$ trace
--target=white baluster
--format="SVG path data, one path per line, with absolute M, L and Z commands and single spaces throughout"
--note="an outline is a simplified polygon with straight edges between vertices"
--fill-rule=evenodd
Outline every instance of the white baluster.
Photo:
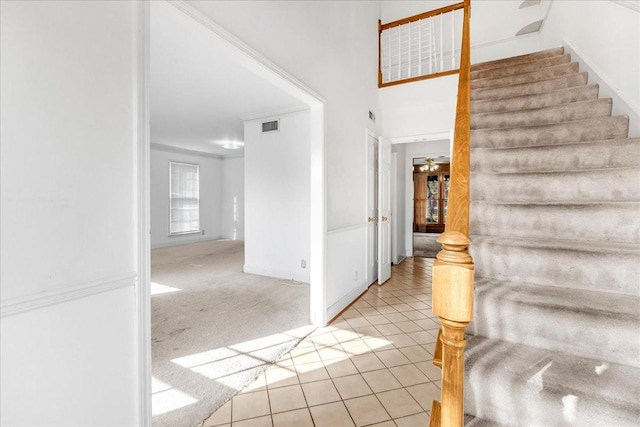
M 430 42 L 430 73 L 433 74 L 433 66 L 435 63 L 437 55 L 435 40 L 435 33 L 434 22 L 435 18 L 431 17 L 433 18 L 430 18 L 430 35 L 431 33 Z
M 401 68 L 402 59 L 401 38 L 401 26 L 398 26 L 398 73 L 397 80 L 401 80 Z
M 418 23 L 418 76 L 422 75 L 422 20 L 419 20 Z
M 383 79 L 383 83 L 384 81 L 385 59 L 385 51 L 383 48 L 383 44 L 385 40 L 385 34 L 383 30 L 380 34 L 379 47 L 380 45 L 380 70 L 378 70 L 382 73 Z
M 440 17 L 440 71 L 444 71 L 444 60 L 443 39 L 443 15 L 441 12 Z
M 412 54 L 411 47 L 411 22 L 409 22 L 408 25 L 408 65 L 407 63 L 408 69 L 408 78 L 412 77 L 411 76 L 411 61 L 412 57 L 411 52 Z
M 455 59 L 455 18 L 454 20 L 455 11 L 451 11 L 451 23 L 452 33 L 451 45 L 452 47 L 451 52 L 452 66 L 452 70 L 456 68 Z
M 387 81 L 391 81 L 391 75 L 392 61 L 391 40 L 392 29 L 388 29 L 388 59 L 389 57 L 388 66 Z

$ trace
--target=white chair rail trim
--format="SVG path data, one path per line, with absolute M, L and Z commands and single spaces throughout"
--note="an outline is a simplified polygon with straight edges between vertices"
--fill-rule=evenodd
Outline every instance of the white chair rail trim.
M 137 275 L 134 271 L 126 274 L 94 280 L 90 282 L 86 282 L 82 284 L 62 287 L 58 289 L 36 293 L 31 295 L 9 299 L 0 303 L 0 317 L 4 318 L 58 304 L 118 289 L 135 285 L 137 279 Z

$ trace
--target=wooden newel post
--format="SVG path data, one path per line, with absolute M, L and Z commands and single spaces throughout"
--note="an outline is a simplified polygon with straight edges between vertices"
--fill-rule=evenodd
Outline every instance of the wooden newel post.
M 464 423 L 464 365 L 465 331 L 473 316 L 474 278 L 474 265 L 468 250 L 469 245 L 470 159 L 470 98 L 471 89 L 470 78 L 471 74 L 470 57 L 470 0 L 464 0 L 464 13 L 458 94 L 451 169 L 451 176 L 448 207 L 445 231 L 437 241 L 443 245 L 434 262 L 432 278 L 432 310 L 438 317 L 442 325 L 439 334 L 434 355 L 434 364 L 442 368 L 441 402 L 433 401 L 430 426 L 462 427 Z
M 442 367 L 442 381 L 441 402 L 433 401 L 430 426 L 450 426 L 461 427 L 464 422 L 464 347 L 466 346 L 465 331 L 473 316 L 474 268 L 472 259 L 468 252 L 469 240 L 465 234 L 455 231 L 447 231 L 441 235 L 438 241 L 444 247 L 435 260 L 433 270 L 432 309 L 442 324 L 436 347 L 435 364 Z

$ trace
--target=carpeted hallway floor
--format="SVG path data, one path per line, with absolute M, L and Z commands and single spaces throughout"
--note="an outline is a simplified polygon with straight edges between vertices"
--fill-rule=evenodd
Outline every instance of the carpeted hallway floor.
M 413 232 L 413 256 L 419 257 L 430 258 L 436 258 L 437 254 L 441 249 L 441 245 L 437 241 L 441 234 L 439 233 L 421 233 Z
M 152 250 L 152 295 L 153 421 L 153 426 L 195 426 L 245 386 L 314 329 L 309 323 L 309 286 L 305 284 L 242 273 L 245 246 L 240 241 L 210 241 L 201 243 Z

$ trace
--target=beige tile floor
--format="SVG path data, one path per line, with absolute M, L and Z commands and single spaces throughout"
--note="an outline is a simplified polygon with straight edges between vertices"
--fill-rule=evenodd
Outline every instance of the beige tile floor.
M 314 426 L 338 427 L 343 426 L 368 426 L 391 427 L 428 426 L 431 403 L 440 396 L 440 370 L 432 365 L 432 354 L 439 327 L 431 310 L 431 270 L 433 259 L 409 258 L 393 268 L 392 278 L 382 286 L 374 285 L 327 327 L 318 329 L 256 379 L 254 383 L 240 392 L 205 421 L 203 427 L 222 426 L 293 426 L 297 427 Z

